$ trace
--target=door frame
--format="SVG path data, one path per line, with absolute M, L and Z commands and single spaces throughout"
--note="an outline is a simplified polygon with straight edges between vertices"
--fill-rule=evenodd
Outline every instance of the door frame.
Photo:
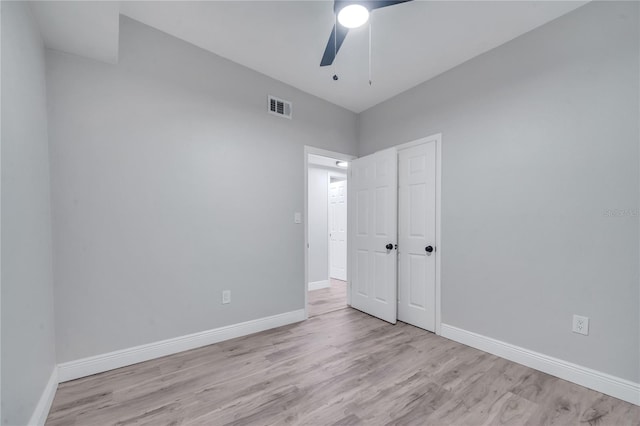
M 308 209 L 309 194 L 308 193 L 308 183 L 309 155 L 318 155 L 350 162 L 358 157 L 351 155 L 332 151 L 305 145 L 304 148 L 304 211 L 303 221 L 304 227 L 304 316 L 305 320 L 308 319 L 308 288 L 309 266 L 309 242 Z M 350 304 L 351 293 L 350 278 L 349 255 L 347 252 L 347 304 Z M 346 176 L 347 193 L 349 193 L 349 167 L 344 172 Z M 348 230 L 349 224 L 347 221 L 347 246 L 349 247 L 350 243 L 350 239 Z
M 436 225 L 435 233 L 436 237 L 435 244 L 435 266 L 436 270 L 435 275 L 435 335 L 441 335 L 441 257 L 442 253 L 441 246 L 441 178 L 442 164 L 441 159 L 442 133 L 432 135 L 422 138 L 401 144 L 394 148 L 398 151 L 431 142 L 436 142 L 436 171 L 435 175 L 436 183 L 435 194 L 436 192 L 435 209 L 435 217 Z

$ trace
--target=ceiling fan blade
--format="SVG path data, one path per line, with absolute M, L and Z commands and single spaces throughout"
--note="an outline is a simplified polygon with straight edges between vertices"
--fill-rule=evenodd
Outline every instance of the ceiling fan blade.
M 332 64 L 334 60 L 336 55 L 344 41 L 348 32 L 348 28 L 346 28 L 341 25 L 335 25 L 332 30 L 326 47 L 321 61 L 320 66 L 327 66 Z
M 345 39 L 349 29 L 341 25 L 334 24 L 334 26 L 332 30 L 320 64 L 320 66 L 328 66 L 332 64 L 339 50 Z M 364 5 L 371 11 L 381 8 L 395 5 L 411 1 L 413 0 L 371 0 L 359 2 Z M 354 2 L 351 0 L 334 0 L 334 12 L 336 13 L 346 5 Z
M 369 7 L 369 10 L 373 10 L 381 8 L 395 5 L 411 1 L 413 0 L 388 0 L 390 1 L 384 0 L 373 0 L 368 3 Z

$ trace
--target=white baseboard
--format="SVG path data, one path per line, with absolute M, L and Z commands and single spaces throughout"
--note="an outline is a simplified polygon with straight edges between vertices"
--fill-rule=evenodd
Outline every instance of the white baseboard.
M 57 366 L 54 366 L 52 373 L 31 417 L 28 424 L 30 426 L 43 426 L 46 421 L 56 393 L 58 385 L 58 370 Z
M 546 373 L 631 403 L 640 406 L 640 384 L 636 383 L 579 365 L 526 349 L 446 324 L 441 324 L 441 336 L 509 360 Z
M 320 280 L 322 281 L 309 282 L 308 285 L 308 289 L 309 291 L 321 289 L 330 287 L 330 281 L 328 280 Z
M 121 350 L 59 364 L 58 372 L 60 383 L 153 359 L 247 335 L 305 320 L 305 311 L 302 309 L 285 313 L 187 335 Z

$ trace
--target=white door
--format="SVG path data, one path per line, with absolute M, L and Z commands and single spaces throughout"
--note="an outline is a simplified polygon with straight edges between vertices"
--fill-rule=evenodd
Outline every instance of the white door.
M 330 277 L 340 280 L 346 281 L 347 243 L 346 233 L 347 215 L 346 180 L 336 182 L 329 183 L 329 261 Z
M 433 141 L 399 151 L 398 157 L 399 165 L 399 184 L 398 275 L 398 320 L 435 332 L 435 294 L 436 264 L 435 260 L 436 222 L 436 142 Z
M 351 301 L 352 307 L 394 324 L 397 317 L 397 257 L 395 247 L 397 235 L 397 170 L 398 162 L 396 149 L 392 148 L 352 161 L 351 166 L 351 176 L 349 190 L 349 214 L 351 218 L 348 232 L 352 236 L 350 249 L 352 262 L 351 271 L 352 286 L 351 291 Z

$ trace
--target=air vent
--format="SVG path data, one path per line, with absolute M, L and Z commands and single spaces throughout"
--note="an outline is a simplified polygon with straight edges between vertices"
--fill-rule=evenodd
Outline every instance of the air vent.
M 270 95 L 268 97 L 268 112 L 272 114 L 291 119 L 292 117 L 292 106 L 291 102 L 285 101 Z

